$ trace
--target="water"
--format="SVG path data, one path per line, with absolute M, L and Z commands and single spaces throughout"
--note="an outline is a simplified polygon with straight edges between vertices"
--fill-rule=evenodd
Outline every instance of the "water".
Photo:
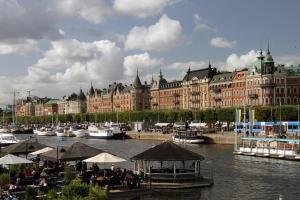
M 233 150 L 233 146 L 229 145 L 185 145 L 185 147 L 202 155 L 205 157 L 205 165 L 212 167 L 214 176 L 214 186 L 210 188 L 187 190 L 175 192 L 165 192 L 152 195 L 142 196 L 138 199 L 145 200 L 161 199 L 166 200 L 176 199 L 205 200 L 227 200 L 234 199 L 238 200 L 243 199 L 250 200 L 265 199 L 263 200 L 286 199 L 300 199 L 300 192 L 299 188 L 300 180 L 300 162 L 279 160 L 264 158 L 248 157 L 232 154 Z M 39 137 L 40 142 L 51 146 L 62 145 L 67 145 L 79 141 L 115 154 L 128 160 L 133 156 L 159 143 L 158 141 L 128 140 L 105 140 L 78 138 L 69 138 L 62 142 L 58 137 Z M 133 168 L 133 164 L 130 161 L 118 164 L 120 167 Z M 22 138 L 29 137 L 24 135 L 18 137 Z

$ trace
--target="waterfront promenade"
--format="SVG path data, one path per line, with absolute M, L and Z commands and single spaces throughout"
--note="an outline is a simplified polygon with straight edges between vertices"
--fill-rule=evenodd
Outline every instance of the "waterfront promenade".
M 215 133 L 211 133 L 203 134 L 203 135 L 205 139 L 205 143 L 210 144 L 222 144 L 231 145 L 235 144 L 235 137 L 234 132 L 224 132 L 223 134 L 219 132 Z M 129 131 L 125 134 L 130 138 L 132 139 L 149 140 L 156 140 L 161 141 L 172 140 L 172 134 L 163 134 L 159 132 L 143 132 Z M 241 140 L 239 135 L 237 139 L 238 144 Z

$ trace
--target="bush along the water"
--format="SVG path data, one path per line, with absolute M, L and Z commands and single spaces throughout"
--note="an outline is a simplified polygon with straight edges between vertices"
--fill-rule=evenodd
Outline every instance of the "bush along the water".
M 81 122 L 97 122 L 112 121 L 127 122 L 137 121 L 160 122 L 168 122 L 170 123 L 189 120 L 190 121 L 195 120 L 208 123 L 214 123 L 218 121 L 225 122 L 233 122 L 235 117 L 235 111 L 237 108 L 242 110 L 242 114 L 244 111 L 244 107 L 218 107 L 216 108 L 201 109 L 185 110 L 161 110 L 157 111 L 153 110 L 135 111 L 120 112 L 92 113 L 68 114 L 64 115 L 44 116 L 35 116 L 17 117 L 17 121 L 20 123 L 49 123 L 58 121 L 63 123 L 70 122 L 76 123 Z M 278 106 L 254 106 L 250 108 L 255 110 L 256 121 L 279 121 L 280 119 L 283 121 L 298 121 L 297 110 L 297 106 L 293 105 L 285 105 L 280 107 Z M 7 116 L 4 120 L 6 122 L 11 122 L 11 117 Z M 249 107 L 247 107 L 246 117 L 248 120 L 248 111 Z

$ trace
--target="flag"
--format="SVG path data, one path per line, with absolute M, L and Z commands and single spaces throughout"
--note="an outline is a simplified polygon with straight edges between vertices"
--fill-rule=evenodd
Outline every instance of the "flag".
M 241 121 L 241 109 L 239 109 L 237 110 L 238 114 L 237 117 L 238 115 L 238 125 Z
M 255 110 L 253 108 L 252 113 L 252 126 L 254 126 L 255 118 Z

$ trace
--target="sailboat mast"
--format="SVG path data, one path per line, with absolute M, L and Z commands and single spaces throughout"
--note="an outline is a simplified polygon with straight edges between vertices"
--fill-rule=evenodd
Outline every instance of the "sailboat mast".
M 246 106 L 244 103 L 244 114 L 243 112 L 244 116 L 244 133 L 246 136 L 246 131 L 247 127 L 246 122 Z

